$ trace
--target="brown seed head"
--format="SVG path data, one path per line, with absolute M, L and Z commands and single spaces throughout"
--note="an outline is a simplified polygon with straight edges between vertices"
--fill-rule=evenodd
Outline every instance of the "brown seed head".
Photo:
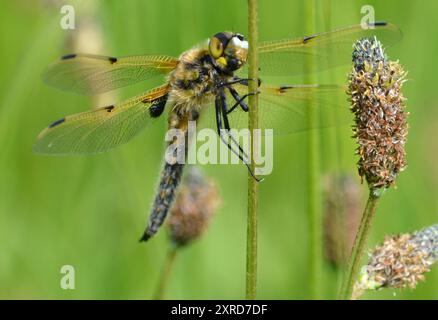
M 173 206 L 170 213 L 170 217 L 168 223 L 170 239 L 178 246 L 184 246 L 201 235 L 208 226 L 209 222 L 219 206 L 220 200 L 218 189 L 214 182 L 204 177 L 200 171 L 195 168 L 190 168 L 182 183 Z
M 326 177 L 325 181 L 324 190 L 324 254 L 327 260 L 335 267 L 344 265 L 346 263 L 354 241 L 359 224 L 361 215 L 361 192 L 359 183 L 351 175 L 345 174 L 341 175 L 337 174 L 333 174 Z
M 398 235 L 386 238 L 383 244 L 376 247 L 371 251 L 369 263 L 363 269 L 359 280 L 356 284 L 355 289 L 356 293 L 366 289 L 376 289 L 384 287 L 395 288 L 415 288 L 418 282 L 424 280 L 424 274 L 430 270 L 430 266 L 438 259 L 438 225 L 434 225 L 412 234 L 406 234 Z
M 371 39 L 362 39 L 356 42 L 353 53 L 353 69 L 349 76 L 349 83 L 348 92 L 351 103 L 351 110 L 355 117 L 354 136 L 358 143 L 357 154 L 359 155 L 358 168 L 360 176 L 365 178 L 371 188 L 384 188 L 394 185 L 398 173 L 406 167 L 405 146 L 408 126 L 406 120 L 406 115 L 404 103 L 405 99 L 401 91 L 406 75 L 401 65 L 397 62 L 387 60 L 381 44 L 375 37 Z

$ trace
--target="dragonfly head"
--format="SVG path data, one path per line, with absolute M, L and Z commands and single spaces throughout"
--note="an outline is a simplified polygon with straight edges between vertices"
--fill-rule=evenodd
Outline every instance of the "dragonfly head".
M 209 52 L 212 57 L 218 68 L 226 72 L 232 72 L 242 67 L 247 61 L 248 43 L 245 39 L 243 35 L 235 33 L 227 32 L 218 33 L 211 38 L 209 42 Z

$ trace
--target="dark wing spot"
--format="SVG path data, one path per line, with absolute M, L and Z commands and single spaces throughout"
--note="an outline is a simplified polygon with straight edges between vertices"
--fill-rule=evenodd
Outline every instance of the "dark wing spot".
M 65 118 L 63 118 L 58 120 L 57 120 L 50 124 L 49 127 L 50 128 L 52 128 L 56 126 L 61 124 L 61 123 L 65 122 Z
M 166 93 L 166 95 L 152 102 L 152 103 L 149 109 L 149 113 L 152 118 L 156 118 L 160 116 L 163 112 L 166 104 L 167 102 L 168 95 Z M 144 100 L 143 103 L 150 103 L 150 100 Z
M 316 37 L 316 35 L 311 35 L 313 36 L 307 36 L 303 38 L 303 44 L 306 44 L 307 43 L 312 39 Z
M 109 57 L 108 60 L 112 63 L 110 64 L 115 64 L 113 63 L 117 62 L 117 58 L 113 57 Z
M 102 109 L 106 110 L 108 112 L 112 112 L 112 110 L 116 107 L 113 105 L 109 105 L 111 106 L 107 106 Z
M 294 88 L 292 87 L 294 86 L 282 86 L 278 88 L 279 93 L 284 93 L 290 89 Z
M 369 23 L 367 24 L 371 27 L 376 26 L 386 26 L 387 24 L 387 23 L 383 21 L 378 21 L 380 22 Z
M 61 60 L 66 60 L 75 58 L 77 55 L 75 54 L 68 54 L 63 56 L 62 55 Z

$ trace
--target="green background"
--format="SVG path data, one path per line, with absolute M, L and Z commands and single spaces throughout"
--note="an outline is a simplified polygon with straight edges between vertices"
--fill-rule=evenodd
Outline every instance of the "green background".
M 59 56 L 72 51 L 70 42 L 87 18 L 102 30 L 99 37 L 103 43 L 99 53 L 117 56 L 147 53 L 176 55 L 218 31 L 233 30 L 245 34 L 247 29 L 246 1 L 175 0 L 119 1 L 68 1 L 76 7 L 76 31 L 65 31 L 59 27 L 61 1 L 0 1 L 0 298 L 87 299 L 149 299 L 153 294 L 168 246 L 167 233 L 162 230 L 149 243 L 137 243 L 146 223 L 162 162 L 165 121 L 143 132 L 131 142 L 109 153 L 86 157 L 50 157 L 33 155 L 32 145 L 39 131 L 52 121 L 65 115 L 85 110 L 95 103 L 93 99 L 59 91 L 43 85 L 40 76 L 45 67 Z M 403 40 L 387 52 L 392 59 L 399 59 L 409 73 L 404 92 L 408 100 L 410 131 L 407 147 L 408 169 L 399 176 L 396 189 L 389 190 L 382 199 L 370 237 L 370 246 L 382 241 L 385 235 L 416 230 L 438 222 L 437 186 L 438 182 L 437 142 L 438 130 L 437 91 L 436 86 L 438 43 L 435 32 L 438 28 L 437 1 L 345 1 L 317 1 L 316 29 L 321 32 L 327 28 L 360 23 L 361 6 L 368 3 L 374 6 L 377 20 L 387 20 L 400 26 L 404 34 Z M 309 297 L 308 246 L 306 133 L 276 137 L 274 148 L 274 171 L 260 186 L 259 265 L 258 297 L 268 299 L 305 299 Z M 202 169 L 219 184 L 223 204 L 205 235 L 177 255 L 166 298 L 178 299 L 243 299 L 245 290 L 246 198 L 247 172 L 244 166 L 209 165 Z M 265 40 L 302 36 L 305 24 L 304 1 L 260 0 L 260 39 Z M 349 126 L 321 131 L 321 168 L 323 175 L 338 170 L 351 174 L 357 182 L 355 147 Z M 384 299 L 438 299 L 438 269 L 434 268 L 416 290 L 393 291 L 388 290 L 366 294 L 363 298 Z M 323 272 L 319 276 L 321 298 L 334 299 L 339 285 L 339 270 L 324 262 Z M 59 285 L 62 265 L 73 265 L 76 271 L 76 290 L 62 290 Z M 151 86 L 147 84 L 113 94 L 116 101 Z M 337 83 L 344 84 L 349 66 L 335 70 L 333 74 Z M 333 148 L 333 131 L 339 135 L 340 148 Z M 361 185 L 363 199 L 366 194 L 366 185 Z

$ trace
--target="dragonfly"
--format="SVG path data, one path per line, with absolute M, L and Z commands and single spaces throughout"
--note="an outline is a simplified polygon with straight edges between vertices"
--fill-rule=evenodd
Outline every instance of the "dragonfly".
M 87 95 L 96 95 L 157 77 L 165 79 L 162 85 L 119 103 L 64 117 L 53 122 L 38 135 L 34 148 L 35 153 L 56 155 L 91 154 L 103 152 L 128 142 L 143 129 L 166 114 L 169 129 L 178 129 L 186 134 L 189 121 L 200 121 L 204 118 L 211 119 L 221 140 L 248 166 L 246 153 L 229 133 L 231 128 L 247 128 L 249 107 L 246 102 L 248 95 L 259 94 L 259 128 L 273 128 L 275 133 L 288 133 L 313 129 L 307 120 L 310 103 L 322 114 L 346 107 L 333 97 L 343 90 L 343 86 L 326 84 L 269 84 L 265 77 L 276 76 L 290 77 L 325 70 L 351 62 L 352 43 L 362 38 L 375 36 L 386 46 L 392 45 L 402 37 L 398 26 L 385 22 L 368 23 L 367 28 L 360 25 L 353 25 L 314 35 L 291 39 L 263 42 L 258 45 L 260 79 L 248 79 L 246 62 L 249 44 L 242 34 L 231 32 L 219 32 L 206 41 L 184 52 L 178 57 L 159 55 L 142 55 L 122 57 L 113 57 L 79 53 L 65 55 L 48 67 L 43 76 L 46 83 L 60 89 Z M 141 240 L 145 241 L 152 237 L 163 223 L 172 204 L 183 173 L 184 163 L 165 161 L 161 174 L 158 188 L 146 228 Z M 249 92 L 249 81 L 258 81 L 258 92 Z M 328 117 L 321 117 L 318 127 L 329 125 Z M 305 63 L 312 58 L 313 64 Z

